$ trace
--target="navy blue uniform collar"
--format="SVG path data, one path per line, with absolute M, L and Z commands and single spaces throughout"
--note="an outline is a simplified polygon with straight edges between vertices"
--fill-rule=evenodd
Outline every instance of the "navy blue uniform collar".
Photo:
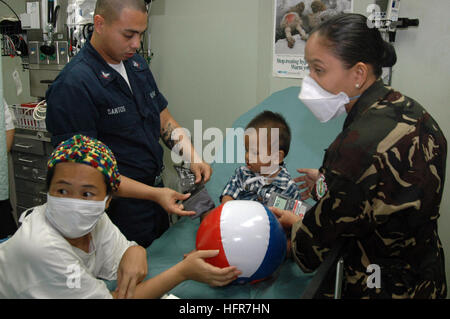
M 92 45 L 90 42 L 87 42 L 83 48 L 86 63 L 92 68 L 98 78 L 100 82 L 104 87 L 117 79 L 118 74 L 108 64 L 104 59 Z M 129 73 L 131 71 L 136 72 L 141 72 L 145 70 L 145 64 L 137 58 L 136 53 L 133 57 L 127 60 L 123 61 L 125 68 Z

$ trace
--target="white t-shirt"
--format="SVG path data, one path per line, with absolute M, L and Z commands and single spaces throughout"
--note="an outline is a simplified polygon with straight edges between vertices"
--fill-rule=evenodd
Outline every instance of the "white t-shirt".
M 110 66 L 120 74 L 124 79 L 127 83 L 131 91 L 132 91 L 131 87 L 127 74 L 125 67 L 123 63 L 123 61 L 122 61 L 118 64 L 109 64 L 109 66 Z
M 89 254 L 73 246 L 47 221 L 44 213 L 46 208 L 46 204 L 34 208 L 33 212 L 24 219 L 22 225 L 11 238 L 0 244 L 0 298 L 75 298 L 113 298 L 104 281 L 97 279 L 116 280 L 118 266 L 123 255 L 128 248 L 137 243 L 128 241 L 115 225 L 110 220 L 104 213 L 91 233 L 92 237 Z

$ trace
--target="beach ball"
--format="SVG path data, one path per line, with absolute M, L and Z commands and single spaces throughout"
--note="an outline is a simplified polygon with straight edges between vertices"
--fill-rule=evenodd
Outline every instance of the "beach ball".
M 209 263 L 218 267 L 236 266 L 242 273 L 235 283 L 242 283 L 253 282 L 265 279 L 275 272 L 285 259 L 287 242 L 285 233 L 277 219 L 269 209 L 259 202 L 244 200 L 233 200 L 220 205 L 207 215 L 201 223 L 196 236 L 196 250 L 220 250 L 216 257 L 204 259 Z

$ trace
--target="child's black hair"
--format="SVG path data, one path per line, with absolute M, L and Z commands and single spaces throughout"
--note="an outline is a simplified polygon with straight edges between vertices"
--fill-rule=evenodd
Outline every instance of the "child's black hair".
M 269 128 L 267 129 L 278 128 L 279 130 L 279 149 L 283 151 L 286 158 L 290 148 L 291 136 L 291 132 L 290 128 L 285 119 L 280 113 L 276 113 L 266 110 L 265 110 L 252 119 L 246 127 L 246 129 L 251 128 L 256 128 L 254 129 L 263 128 Z

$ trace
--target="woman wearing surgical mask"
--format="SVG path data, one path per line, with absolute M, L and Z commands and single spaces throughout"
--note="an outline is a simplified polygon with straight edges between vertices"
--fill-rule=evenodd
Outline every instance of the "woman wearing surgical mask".
M 347 115 L 342 131 L 326 151 L 322 166 L 318 169 L 298 169 L 303 175 L 295 179 L 304 191 L 302 199 L 312 197 L 318 202 L 301 220 L 290 212 L 272 208 L 284 227 L 292 227 L 292 254 L 299 265 L 306 272 L 315 271 L 336 242 L 345 238 L 343 298 L 445 298 L 447 293 L 443 251 L 437 230 L 437 222 L 444 185 L 447 148 L 447 142 L 437 123 L 418 102 L 384 85 L 381 79 L 382 68 L 395 65 L 396 55 L 392 46 L 384 41 L 377 29 L 368 27 L 366 16 L 355 14 L 345 14 L 328 19 L 312 33 L 306 44 L 305 56 L 310 68 L 310 75 L 304 79 L 299 98 L 322 123 L 342 114 Z M 333 297 L 334 279 L 321 291 L 322 297 Z M 379 270 L 373 277 L 373 269 Z
M 49 158 L 47 179 L 48 187 L 47 204 L 33 208 L 31 214 L 23 213 L 22 225 L 12 237 L 0 245 L 0 298 L 157 298 L 184 280 L 190 279 L 206 282 L 212 285 L 226 285 L 240 274 L 234 267 L 219 269 L 208 264 L 202 259 L 216 256 L 219 251 L 197 251 L 190 254 L 181 262 L 156 277 L 143 281 L 147 274 L 147 258 L 145 249 L 134 242 L 127 240 L 104 212 L 111 200 L 111 194 L 119 188 L 120 177 L 114 156 L 107 146 L 97 140 L 80 135 L 76 135 L 58 146 Z M 101 279 L 117 280 L 117 289 L 112 293 Z

